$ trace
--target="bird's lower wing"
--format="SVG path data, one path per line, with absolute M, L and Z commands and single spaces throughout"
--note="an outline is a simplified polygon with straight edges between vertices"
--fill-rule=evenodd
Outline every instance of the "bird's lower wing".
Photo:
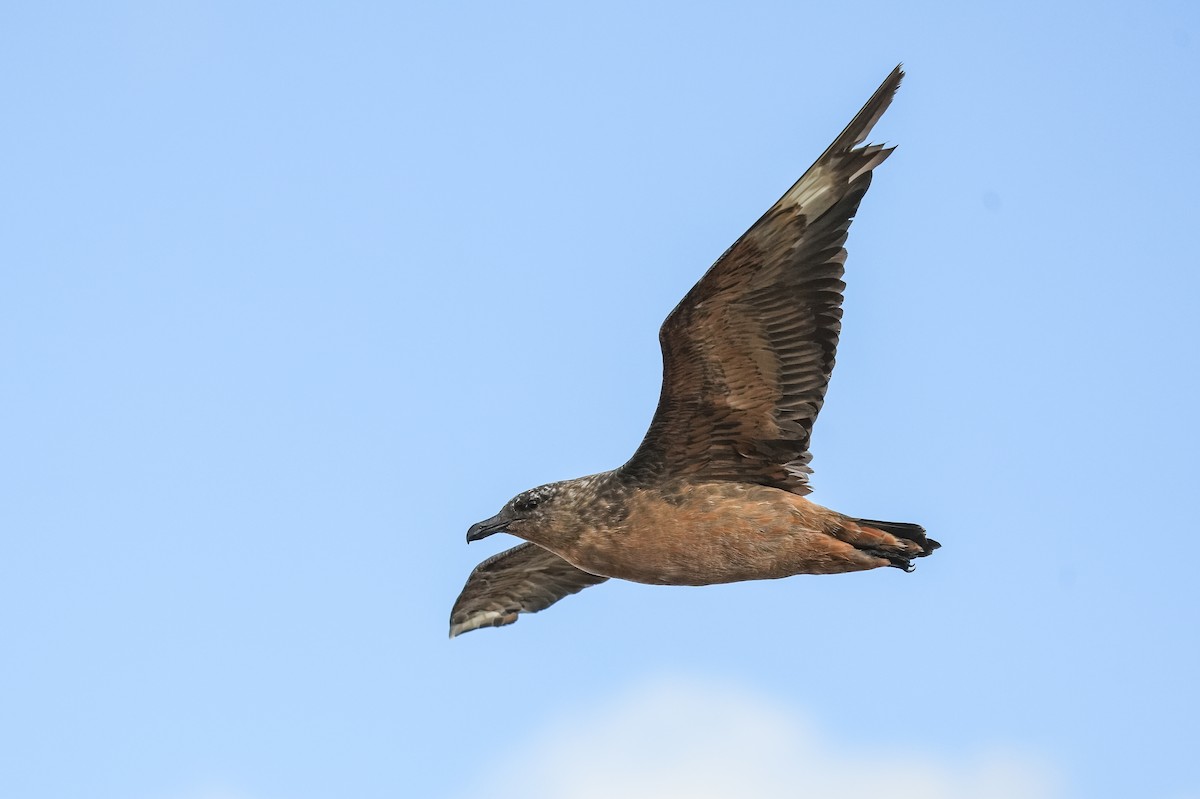
M 519 613 L 533 613 L 544 609 L 567 596 L 608 579 L 579 569 L 548 550 L 531 543 L 524 543 L 483 561 L 473 570 L 453 607 L 450 619 L 450 637 L 486 626 L 502 626 L 516 622 Z

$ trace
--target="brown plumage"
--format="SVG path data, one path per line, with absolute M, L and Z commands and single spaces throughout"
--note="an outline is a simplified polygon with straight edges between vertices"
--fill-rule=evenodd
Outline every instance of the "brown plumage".
M 568 595 L 612 577 L 653 584 L 696 585 L 865 570 L 888 565 L 911 570 L 911 559 L 928 555 L 939 546 L 918 525 L 851 518 L 808 501 L 809 438 L 832 372 L 840 326 L 847 231 L 877 167 L 893 149 L 861 144 L 889 104 L 904 75 L 898 66 L 815 164 L 710 269 L 669 315 L 659 331 L 665 370 L 659 404 L 647 434 L 630 461 L 614 471 L 537 487 L 516 496 L 495 516 L 470 528 L 468 542 L 503 530 L 528 541 L 481 563 L 471 574 L 451 613 L 451 636 L 485 626 L 511 624 L 521 612 L 536 612 Z

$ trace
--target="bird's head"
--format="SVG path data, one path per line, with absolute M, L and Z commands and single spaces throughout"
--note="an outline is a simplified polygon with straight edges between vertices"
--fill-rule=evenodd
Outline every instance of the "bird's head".
M 594 476 L 547 484 L 522 492 L 514 497 L 494 516 L 471 526 L 466 537 L 469 543 L 499 532 L 506 532 L 538 544 L 553 545 L 578 534 L 581 525 L 586 524 L 594 510 L 593 503 L 603 475 Z
M 557 507 L 556 500 L 564 493 L 560 488 L 561 484 L 549 484 L 524 491 L 512 498 L 495 516 L 472 525 L 469 529 L 466 537 L 468 542 L 476 541 L 498 532 L 507 532 L 524 538 L 539 528 L 552 525 Z

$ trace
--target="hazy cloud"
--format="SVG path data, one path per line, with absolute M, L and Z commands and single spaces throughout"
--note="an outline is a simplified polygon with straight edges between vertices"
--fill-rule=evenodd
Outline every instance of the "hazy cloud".
M 823 799 L 956 799 L 1050 799 L 1063 795 L 1053 770 L 1029 756 L 986 750 L 962 761 L 902 747 L 864 748 L 830 738 L 793 713 L 731 687 L 686 680 L 668 680 L 646 685 L 609 703 L 558 722 L 526 741 L 512 741 L 507 760 L 491 769 L 472 794 L 481 799 L 610 799 L 617 796 L 627 799 L 777 799 L 781 797 L 819 797 Z

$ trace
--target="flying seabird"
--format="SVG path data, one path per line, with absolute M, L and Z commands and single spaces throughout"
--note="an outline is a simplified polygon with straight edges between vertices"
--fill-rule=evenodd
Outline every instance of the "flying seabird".
M 485 626 L 502 626 L 609 578 L 664 585 L 702 585 L 807 574 L 840 573 L 892 566 L 911 571 L 913 558 L 926 556 L 939 546 L 920 525 L 853 518 L 807 501 L 811 429 L 823 402 L 840 333 L 846 234 L 876 168 L 894 148 L 862 144 L 891 101 L 904 75 L 899 65 L 811 168 L 724 253 L 667 317 L 659 334 L 664 364 L 660 402 L 643 442 L 627 463 L 612 471 L 536 487 L 514 496 L 496 515 L 469 527 L 468 543 L 502 531 L 527 541 L 477 565 L 451 610 L 450 637 Z

